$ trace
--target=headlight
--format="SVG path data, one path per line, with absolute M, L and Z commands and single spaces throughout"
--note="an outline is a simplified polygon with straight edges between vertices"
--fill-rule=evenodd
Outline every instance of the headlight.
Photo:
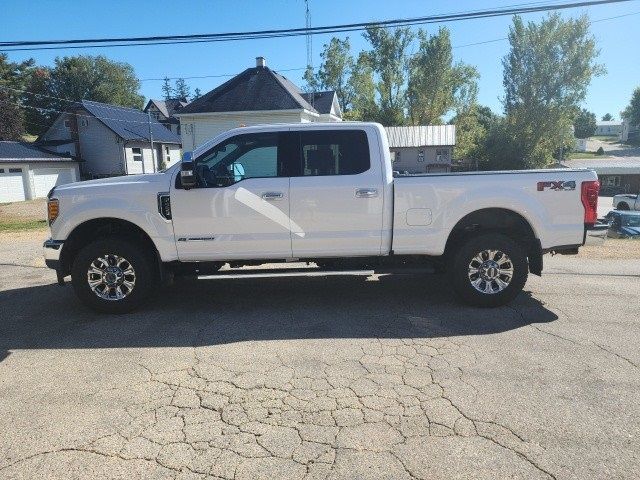
M 47 203 L 48 225 L 52 225 L 57 218 L 59 214 L 59 199 L 49 199 Z

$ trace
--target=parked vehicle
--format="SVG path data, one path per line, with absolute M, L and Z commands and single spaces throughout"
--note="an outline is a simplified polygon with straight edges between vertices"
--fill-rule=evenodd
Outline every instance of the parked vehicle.
M 300 124 L 245 127 L 227 131 L 185 156 L 182 162 L 161 173 L 87 181 L 58 187 L 50 192 L 48 206 L 52 237 L 44 245 L 46 264 L 56 270 L 60 283 L 70 274 L 76 294 L 92 308 L 109 312 L 127 312 L 141 303 L 158 285 L 184 273 L 200 275 L 214 273 L 227 261 L 235 266 L 300 260 L 337 268 L 365 266 L 376 271 L 393 272 L 430 263 L 447 273 L 457 297 L 470 304 L 488 307 L 502 305 L 513 299 L 524 286 L 528 273 L 542 274 L 544 252 L 576 254 L 596 221 L 599 182 L 594 171 L 569 169 L 393 176 L 387 138 L 381 124 L 348 122 L 327 124 Z
M 627 238 L 640 239 L 640 212 L 622 211 L 610 211 L 605 218 L 609 221 L 607 235 L 610 238 Z
M 640 210 L 640 195 L 624 194 L 620 194 L 613 197 L 613 206 L 615 210 Z

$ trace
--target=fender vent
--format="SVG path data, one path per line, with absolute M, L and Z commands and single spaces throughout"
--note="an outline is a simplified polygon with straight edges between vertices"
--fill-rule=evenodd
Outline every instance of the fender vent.
M 172 219 L 171 209 L 170 196 L 168 192 L 162 192 L 158 194 L 158 211 L 162 217 L 168 220 Z

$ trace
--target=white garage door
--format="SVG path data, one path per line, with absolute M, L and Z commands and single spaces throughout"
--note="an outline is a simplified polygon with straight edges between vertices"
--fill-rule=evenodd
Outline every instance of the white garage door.
M 52 188 L 57 185 L 66 184 L 72 182 L 71 172 L 69 168 L 42 168 L 33 170 L 34 188 L 34 197 L 45 197 Z
M 22 171 L 9 171 L 9 168 L 0 168 L 0 202 L 12 202 L 25 200 L 25 194 Z M 17 169 L 10 169 L 13 170 L 19 170 Z

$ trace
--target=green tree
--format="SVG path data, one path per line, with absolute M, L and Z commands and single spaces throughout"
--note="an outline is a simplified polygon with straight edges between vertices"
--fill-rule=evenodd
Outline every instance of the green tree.
M 458 110 L 456 114 L 450 121 L 456 128 L 456 145 L 454 151 L 455 158 L 461 159 L 480 158 L 483 154 L 489 132 L 500 119 L 487 107 L 473 103 Z
M 140 84 L 132 66 L 126 63 L 112 61 L 103 56 L 56 57 L 53 68 L 38 68 L 32 76 L 28 91 L 37 93 L 24 100 L 29 107 L 28 116 L 30 133 L 41 133 L 58 116 L 58 112 L 68 109 L 73 103 L 84 99 L 134 108 L 142 108 L 144 97 L 138 93 Z
M 0 140 L 20 140 L 25 130 L 25 119 L 23 110 L 21 107 L 23 100 L 27 95 L 25 91 L 34 69 L 34 60 L 30 59 L 22 62 L 9 62 L 6 54 L 0 54 Z
M 199 88 L 195 88 L 192 100 L 194 100 L 200 97 L 201 95 L 201 90 Z
M 348 89 L 352 92 L 351 109 L 343 113 L 345 118 L 350 120 L 373 121 L 379 119 L 379 113 L 375 98 L 376 90 L 373 73 L 369 57 L 365 52 L 361 52 L 353 66 L 350 78 L 348 80 Z
M 640 87 L 637 87 L 633 92 L 630 102 L 623 112 L 621 112 L 622 118 L 630 122 L 631 125 L 636 126 L 640 125 Z
M 492 154 L 504 157 L 492 160 L 497 164 L 515 168 L 541 167 L 550 164 L 554 153 L 568 142 L 571 126 L 579 105 L 584 99 L 592 77 L 604 73 L 604 68 L 594 62 L 598 54 L 594 38 L 589 32 L 589 22 L 586 16 L 565 20 L 558 14 L 551 14 L 538 23 L 525 24 L 519 16 L 515 16 L 509 34 L 511 50 L 503 60 L 504 71 L 503 82 L 505 89 L 504 106 L 506 117 L 501 126 L 492 132 L 492 140 L 498 135 L 503 135 L 502 142 L 513 142 L 509 147 L 496 148 Z
M 167 100 L 173 98 L 173 88 L 170 83 L 170 79 L 169 78 L 165 76 L 163 80 L 163 84 L 161 88 L 162 90 L 164 99 Z
M 413 39 L 414 35 L 408 27 L 398 28 L 392 31 L 374 26 L 366 27 L 363 37 L 371 44 L 371 49 L 367 52 L 369 63 L 375 77 L 375 83 L 378 105 L 378 121 L 386 125 L 405 125 L 406 91 L 407 78 L 409 67 L 409 58 L 407 50 Z
M 321 88 L 336 91 L 341 109 L 344 112 L 350 109 L 353 98 L 353 92 L 349 85 L 349 78 L 352 73 L 354 62 L 350 52 L 350 43 L 348 38 L 343 40 L 333 37 L 328 44 L 324 45 L 321 57 L 323 60 L 317 75 L 318 82 Z
M 190 87 L 187 85 L 186 81 L 182 78 L 178 78 L 175 83 L 175 87 L 173 91 L 175 98 L 185 99 L 188 100 L 191 95 L 190 91 Z
M 437 34 L 430 36 L 423 30 L 418 31 L 419 45 L 418 51 L 410 61 L 410 72 L 407 93 L 409 116 L 412 124 L 437 124 L 442 123 L 442 117 L 447 113 L 455 109 L 467 110 L 474 102 L 477 95 L 477 84 L 478 72 L 474 67 L 460 62 L 454 65 L 449 30 L 441 27 Z
M 576 116 L 573 123 L 574 127 L 574 133 L 576 138 L 584 139 L 594 135 L 596 128 L 596 118 L 595 114 L 583 108 L 579 112 Z
M 317 75 L 315 74 L 312 66 L 308 65 L 303 75 L 303 79 L 305 82 L 304 91 L 308 93 L 319 91 L 320 87 L 319 81 Z
M 602 121 L 613 121 L 614 119 L 614 118 L 610 113 L 606 113 L 602 118 Z

